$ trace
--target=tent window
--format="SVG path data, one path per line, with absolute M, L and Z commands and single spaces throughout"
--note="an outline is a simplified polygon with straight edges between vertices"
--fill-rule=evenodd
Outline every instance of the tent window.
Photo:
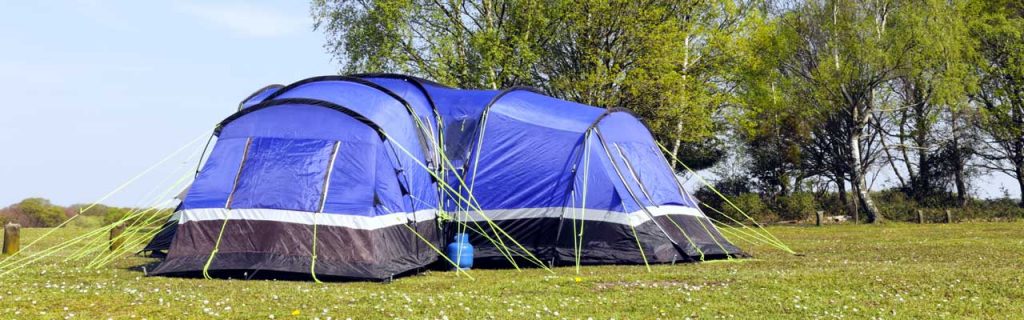
M 325 186 L 324 182 L 335 145 L 334 141 L 311 139 L 290 139 L 258 137 L 252 139 L 246 155 L 246 162 L 239 175 L 236 189 L 233 195 L 231 207 L 236 209 L 245 208 L 266 208 L 314 212 L 319 210 L 321 199 Z

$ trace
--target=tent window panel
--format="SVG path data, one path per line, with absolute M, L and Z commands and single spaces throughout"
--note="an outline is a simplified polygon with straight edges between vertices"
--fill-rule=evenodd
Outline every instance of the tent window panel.
M 639 181 L 643 184 L 645 190 L 657 205 L 675 205 L 694 206 L 690 202 L 683 198 L 679 192 L 674 173 L 666 167 L 664 157 L 660 152 L 655 150 L 651 145 L 645 143 L 629 142 L 619 142 L 617 144 L 623 152 L 625 157 L 633 168 Z
M 247 138 L 241 138 L 219 139 L 208 157 L 195 181 L 190 187 L 182 205 L 182 209 L 203 208 L 223 208 L 230 194 L 244 151 Z
M 388 151 L 393 149 L 382 145 L 377 150 L 376 159 L 373 163 L 374 169 L 369 171 L 376 171 L 375 179 L 370 181 L 375 181 L 373 187 L 376 192 L 376 196 L 378 201 L 374 206 L 374 214 L 379 215 L 405 211 L 412 206 L 405 205 L 405 189 L 400 181 L 402 172 L 397 171 L 394 157 L 399 155 Z
M 260 137 L 252 139 L 245 164 L 241 172 L 232 202 L 232 208 L 238 209 L 247 208 L 260 208 L 292 210 L 314 212 L 318 210 L 326 176 L 334 147 L 334 141 L 311 139 L 289 139 Z
M 342 141 L 339 145 L 333 170 L 331 175 L 323 212 L 327 214 L 337 213 L 342 214 L 350 214 L 367 216 L 372 215 L 374 185 L 375 175 L 374 164 L 379 160 L 378 155 L 379 143 L 366 143 Z
M 590 209 L 625 211 L 622 207 L 622 199 L 615 187 L 615 180 L 611 179 L 614 173 L 608 174 L 612 169 L 604 162 L 607 158 L 598 139 L 594 136 L 589 136 L 589 163 L 586 162 L 588 157 L 586 153 L 581 154 L 576 165 L 577 172 L 575 178 L 574 184 L 576 206 L 580 206 L 583 202 L 584 175 L 586 175 L 586 206 Z M 577 152 L 584 152 L 584 143 L 580 142 Z M 587 163 L 587 169 L 583 166 Z

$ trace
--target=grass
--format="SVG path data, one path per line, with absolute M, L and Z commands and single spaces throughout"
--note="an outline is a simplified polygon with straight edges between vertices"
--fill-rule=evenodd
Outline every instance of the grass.
M 0 318 L 210 318 L 318 318 L 323 319 L 404 318 L 501 318 L 592 318 L 596 319 L 765 318 L 1024 318 L 1024 222 L 999 223 L 852 225 L 831 225 L 823 227 L 778 226 L 769 230 L 804 256 L 793 256 L 765 247 L 743 246 L 757 258 L 732 262 L 652 266 L 650 274 L 641 266 L 585 266 L 579 276 L 570 268 L 556 268 L 554 276 L 542 270 L 471 270 L 476 282 L 449 272 L 432 272 L 399 279 L 392 283 L 314 283 L 310 282 L 218 280 L 147 277 L 131 268 L 153 260 L 134 256 L 97 270 L 85 270 L 55 257 L 0 278 Z M 60 231 L 29 250 L 42 249 L 85 230 L 72 228 Z M 23 246 L 46 230 L 24 229 Z

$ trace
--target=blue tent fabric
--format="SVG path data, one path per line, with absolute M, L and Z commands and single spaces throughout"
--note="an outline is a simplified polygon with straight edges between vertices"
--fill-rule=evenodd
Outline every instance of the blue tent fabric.
M 172 221 L 175 230 L 152 243 L 169 243 L 168 248 L 151 244 L 152 250 L 167 249 L 167 257 L 153 274 L 175 275 L 209 271 L 228 274 L 242 270 L 260 270 L 307 275 L 314 264 L 317 276 L 359 279 L 385 279 L 422 268 L 438 260 L 437 251 L 453 231 L 470 224 L 481 226 L 471 238 L 481 262 L 500 264 L 510 248 L 519 256 L 534 256 L 550 264 L 665 263 L 744 254 L 720 235 L 681 186 L 643 123 L 629 112 L 603 109 L 553 98 L 523 87 L 504 90 L 467 90 L 451 88 L 415 77 L 384 74 L 309 78 L 286 86 L 268 86 L 252 94 L 217 129 L 218 140 Z M 506 248 L 485 238 L 505 233 L 519 245 Z M 442 212 L 454 220 L 437 221 Z

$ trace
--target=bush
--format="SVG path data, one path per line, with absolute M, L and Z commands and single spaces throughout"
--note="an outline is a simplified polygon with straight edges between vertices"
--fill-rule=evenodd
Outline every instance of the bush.
M 15 205 L 14 210 L 26 220 L 25 226 L 38 227 L 53 227 L 58 225 L 67 219 L 63 208 L 55 205 L 51 204 L 49 200 L 41 198 L 28 198 Z
M 759 195 L 755 193 L 744 193 L 729 199 L 740 209 L 742 209 L 744 213 L 760 223 L 769 223 L 778 221 L 778 216 L 766 206 Z M 749 223 L 744 215 L 728 204 L 724 204 L 725 207 L 722 211 L 740 222 Z M 721 220 L 724 222 L 731 222 L 731 220 Z
M 720 210 L 724 208 L 731 207 L 720 197 L 718 192 L 724 195 L 731 198 L 750 192 L 749 181 L 738 179 L 724 179 L 714 183 L 714 187 L 717 192 L 706 186 L 699 188 L 693 195 L 699 202 Z
M 917 221 L 917 211 L 923 209 L 917 202 L 910 198 L 902 191 L 892 189 L 873 193 L 872 196 L 877 208 L 886 219 L 894 221 Z
M 128 214 L 133 210 L 122 208 L 108 208 L 105 210 L 104 221 L 104 225 L 114 223 L 124 218 Z M 126 223 L 130 223 L 130 221 L 126 221 Z
M 804 192 L 800 192 L 785 196 L 781 196 L 777 199 L 779 208 L 776 211 L 782 220 L 805 220 L 814 215 L 817 208 L 814 197 L 812 194 Z
M 81 209 L 89 208 L 89 210 L 82 212 L 83 215 L 90 216 L 96 216 L 105 217 L 109 211 L 114 208 L 101 204 L 97 204 L 93 205 L 87 204 L 75 204 L 68 207 L 69 211 L 73 211 L 76 215 Z

